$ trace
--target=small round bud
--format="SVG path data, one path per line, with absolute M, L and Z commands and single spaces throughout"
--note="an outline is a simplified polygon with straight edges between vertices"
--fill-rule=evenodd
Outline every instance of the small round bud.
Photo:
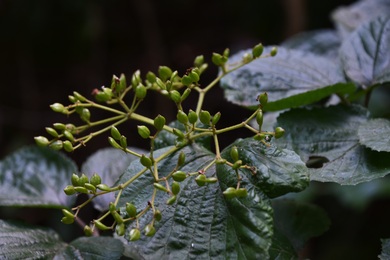
M 122 149 L 122 147 L 116 142 L 114 138 L 110 137 L 108 137 L 108 141 L 111 146 L 118 149 Z
M 180 139 L 184 139 L 185 137 L 184 133 L 180 130 L 176 128 L 173 128 L 173 134 L 175 135 Z
M 123 223 L 119 224 L 117 224 L 116 227 L 115 231 L 118 236 L 123 236 L 125 233 L 125 224 Z
M 155 220 L 160 221 L 162 219 L 162 215 L 160 210 L 158 209 L 156 209 L 154 213 L 154 218 Z
M 213 53 L 212 56 L 212 62 L 217 66 L 222 66 L 226 63 L 227 59 L 227 57 L 221 56 L 223 55 L 217 53 Z
M 147 90 L 145 86 L 141 84 L 140 84 L 136 87 L 135 92 L 136 98 L 140 100 L 144 99 L 147 93 Z
M 67 140 L 63 142 L 63 147 L 66 152 L 73 152 L 74 150 L 74 148 L 72 144 L 69 140 Z
M 96 193 L 96 187 L 90 183 L 85 183 L 84 185 L 86 189 L 90 190 L 92 193 Z
M 104 184 L 100 184 L 95 187 L 98 189 L 104 191 L 110 191 L 111 189 L 108 185 Z
M 76 192 L 76 191 L 73 185 L 69 185 L 65 187 L 64 190 L 65 194 L 69 196 L 75 194 Z
M 268 102 L 268 96 L 267 92 L 263 92 L 265 93 L 261 93 L 257 98 L 257 99 L 262 106 L 265 106 Z
M 285 131 L 282 127 L 276 127 L 275 130 L 275 138 L 280 138 L 284 135 Z
M 179 122 L 183 124 L 187 124 L 188 122 L 188 116 L 181 110 L 179 110 L 176 117 Z
M 145 235 L 151 237 L 152 235 L 153 237 L 156 232 L 156 230 L 153 224 L 152 223 L 148 224 L 145 228 Z
M 165 125 L 166 121 L 165 117 L 161 116 L 163 115 L 158 115 L 154 120 L 154 124 L 155 128 L 159 131 L 161 131 Z
M 185 86 L 190 86 L 192 83 L 193 82 L 191 77 L 188 75 L 184 75 L 181 79 L 181 83 Z
M 157 77 L 156 79 L 156 83 L 158 87 L 162 90 L 166 90 L 167 89 L 165 84 L 161 79 Z
M 172 75 L 172 71 L 169 67 L 165 66 L 159 66 L 158 73 L 159 73 L 159 77 L 164 81 L 168 80 L 171 76 Z
M 181 96 L 181 100 L 179 101 L 183 102 L 189 95 L 191 91 L 191 89 L 190 88 L 186 88 Z
M 87 194 L 89 193 L 89 190 L 87 188 L 79 186 L 75 186 L 77 187 L 74 187 L 75 191 L 80 193 Z
M 256 119 L 258 126 L 259 124 L 259 129 L 261 129 L 263 122 L 263 114 L 262 109 L 261 111 L 260 109 L 256 115 Z
M 61 123 L 54 123 L 53 126 L 55 129 L 62 131 L 66 129 L 66 125 Z
M 238 160 L 233 164 L 232 168 L 235 170 L 236 170 L 241 167 L 242 163 L 242 160 Z
M 179 155 L 177 164 L 178 166 L 182 166 L 185 162 L 185 157 L 186 157 L 184 152 L 182 150 Z
M 126 211 L 129 217 L 133 218 L 136 217 L 137 213 L 137 210 L 134 204 L 130 203 L 126 203 Z
M 62 212 L 65 217 L 74 218 L 75 217 L 74 214 L 66 209 L 62 209 Z
M 180 186 L 178 182 L 173 182 L 171 186 L 171 188 L 172 194 L 177 195 L 180 191 Z
M 54 128 L 48 127 L 45 128 L 45 129 L 47 133 L 55 138 L 59 137 L 58 136 L 58 133 L 57 132 Z
M 71 177 L 71 182 L 73 186 L 79 186 L 79 176 L 77 174 L 73 173 Z
M 146 139 L 150 137 L 150 130 L 148 129 L 149 128 L 143 125 L 138 125 L 137 127 L 138 133 L 142 138 Z
M 89 181 L 89 179 L 84 173 L 79 177 L 78 182 L 78 186 L 84 186 L 86 182 L 87 184 Z
M 148 157 L 144 155 L 142 155 L 140 159 L 141 164 L 147 168 L 150 168 L 152 165 L 153 164 L 151 158 Z
M 277 55 L 277 47 L 273 47 L 270 52 L 270 55 L 273 57 Z
M 198 119 L 198 116 L 195 111 L 191 110 L 189 110 L 188 117 L 189 122 L 192 124 L 196 123 Z
M 63 134 L 65 137 L 67 139 L 72 142 L 74 142 L 74 138 L 73 134 L 69 131 L 68 130 L 64 130 Z
M 63 217 L 61 220 L 62 223 L 66 224 L 70 224 L 74 223 L 74 216 L 73 218 L 69 217 Z
M 116 85 L 116 89 L 114 89 L 118 92 L 116 93 L 120 93 L 122 92 L 126 89 L 127 85 L 126 78 L 124 74 L 122 73 L 120 76 L 119 80 L 119 84 Z
M 149 71 L 146 75 L 146 78 L 148 82 L 152 84 L 156 82 L 156 76 L 153 72 Z
M 213 116 L 212 121 L 212 125 L 216 125 L 218 122 L 221 116 L 221 114 L 222 113 L 218 112 Z
M 91 176 L 90 181 L 90 183 L 95 186 L 99 185 L 100 183 L 101 185 L 101 177 L 96 173 L 95 173 Z
M 51 149 L 56 150 L 61 150 L 63 147 L 63 142 L 61 140 L 57 140 L 57 141 L 52 142 L 49 146 Z
M 198 175 L 195 179 L 195 180 L 199 187 L 200 186 L 204 186 L 206 183 L 206 176 L 203 174 Z
M 40 136 L 36 136 L 38 137 L 34 137 L 34 139 L 37 145 L 43 147 L 48 146 L 50 142 L 49 141 L 46 137 Z
M 239 197 L 246 197 L 248 193 L 246 188 L 240 188 L 236 190 L 236 196 Z
M 76 99 L 81 102 L 85 102 L 87 99 L 79 93 L 75 91 L 74 90 L 73 94 Z
M 196 74 L 196 72 L 192 70 L 189 74 L 190 79 L 191 77 L 192 82 L 196 82 L 195 83 L 199 81 L 200 77 L 199 76 L 197 72 Z
M 85 225 L 84 229 L 83 229 L 85 236 L 86 236 L 88 237 L 93 235 L 93 232 L 90 226 L 89 225 Z
M 236 197 L 236 189 L 232 187 L 230 187 L 226 189 L 223 193 L 223 195 L 224 195 L 226 199 L 231 199 L 235 197 Z
M 88 123 L 90 121 L 90 117 L 91 115 L 89 109 L 85 108 L 83 108 L 81 113 L 80 116 L 81 120 L 83 120 L 83 121 Z
M 101 222 L 97 220 L 93 220 L 94 225 L 100 230 L 109 230 L 112 229 Z
M 136 241 L 140 239 L 141 234 L 139 229 L 131 229 L 130 233 L 129 234 L 129 240 L 132 241 Z
M 231 149 L 230 154 L 230 156 L 234 162 L 238 161 L 239 157 L 238 148 L 235 146 L 234 145 Z
M 177 198 L 176 195 L 175 195 L 171 196 L 171 197 L 167 199 L 166 203 L 167 205 L 171 205 L 174 204 Z
M 204 65 L 204 56 L 202 55 L 200 55 L 196 57 L 194 61 L 194 66 L 196 67 L 200 67 L 203 63 Z
M 172 176 L 173 180 L 174 180 L 178 182 L 180 182 L 186 179 L 187 178 L 187 174 L 185 172 L 181 171 L 177 171 L 173 173 Z
M 126 149 L 127 147 L 127 138 L 123 135 L 122 135 L 119 140 L 120 142 L 121 148 Z
M 118 224 L 122 224 L 124 221 L 120 214 L 116 211 L 112 211 L 110 212 L 114 219 L 117 223 Z
M 50 108 L 55 112 L 62 113 L 66 111 L 66 108 L 60 103 L 55 103 L 51 105 L 50 104 Z
M 257 45 L 253 47 L 252 52 L 253 57 L 256 58 L 260 57 L 263 52 L 264 47 L 263 46 L 260 42 L 258 45 L 257 43 Z
M 181 100 L 181 95 L 177 90 L 173 90 L 169 92 L 169 95 L 172 100 L 176 103 L 179 103 Z
M 201 110 L 199 114 L 199 118 L 202 123 L 206 125 L 209 125 L 210 123 L 210 121 L 211 117 L 209 112 L 204 110 Z
M 207 178 L 206 181 L 208 183 L 215 183 L 219 180 L 215 177 L 209 177 L 211 178 Z
M 253 60 L 253 56 L 249 53 L 246 53 L 244 54 L 242 59 L 243 63 L 248 63 L 252 61 Z
M 118 129 L 114 126 L 112 126 L 110 132 L 111 132 L 111 136 L 116 140 L 119 140 L 121 137 L 121 135 Z
M 169 192 L 166 187 L 158 183 L 155 183 L 153 184 L 156 189 L 166 192 Z

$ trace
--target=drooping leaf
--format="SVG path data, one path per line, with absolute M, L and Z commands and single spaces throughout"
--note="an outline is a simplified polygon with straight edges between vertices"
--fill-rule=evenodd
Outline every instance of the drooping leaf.
M 310 179 L 325 182 L 336 182 L 343 185 L 353 185 L 382 177 L 390 173 L 390 164 L 388 153 L 379 152 L 375 152 L 360 145 L 357 132 L 360 125 L 364 123 L 368 120 L 368 111 L 359 106 L 343 106 L 342 105 L 324 108 L 306 109 L 294 109 L 281 114 L 277 121 L 277 125 L 287 129 L 285 136 L 277 140 L 277 144 L 283 147 L 293 150 L 299 154 L 303 161 L 308 163 L 315 159 L 320 163 L 310 170 Z
M 99 150 L 90 156 L 83 164 L 81 168 L 81 172 L 85 173 L 89 177 L 95 173 L 99 174 L 102 180 L 102 183 L 106 184 L 110 186 L 114 185 L 118 179 L 120 175 L 124 173 L 127 168 L 133 160 L 138 159 L 138 157 L 124 152 L 118 149 L 112 148 L 105 148 Z M 93 200 L 93 204 L 96 209 L 100 211 L 107 210 L 109 203 L 115 201 L 115 195 L 112 193 L 108 193 L 97 197 Z M 129 148 L 136 152 L 142 154 L 146 154 L 147 152 L 140 149 L 134 148 Z
M 330 220 L 324 210 L 313 204 L 299 202 L 287 200 L 273 200 L 272 205 L 274 212 L 275 229 L 279 230 L 283 235 L 287 237 L 290 242 L 297 251 L 301 249 L 310 238 L 318 236 L 324 233 L 330 226 Z
M 380 260 L 385 260 L 390 259 L 390 239 L 381 239 L 382 245 L 382 250 L 380 255 L 378 256 Z
M 75 196 L 66 196 L 63 190 L 70 179 L 72 173 L 77 172 L 77 167 L 74 162 L 60 153 L 52 150 L 33 146 L 23 148 L 11 154 L 0 162 L 0 205 L 5 206 L 29 206 L 52 207 L 69 207 L 74 204 Z
M 286 48 L 299 50 L 312 53 L 319 55 L 324 56 L 335 61 L 338 56 L 338 50 L 341 45 L 341 41 L 340 37 L 335 30 L 314 30 L 316 31 L 303 32 L 296 35 L 288 39 L 281 45 Z
M 243 163 L 249 166 L 255 167 L 253 171 L 241 169 L 239 171 L 241 175 L 246 175 L 252 184 L 258 187 L 269 197 L 275 197 L 283 195 L 289 192 L 296 192 L 304 190 L 309 185 L 309 171 L 305 164 L 295 152 L 290 150 L 277 148 L 274 144 L 268 147 L 252 138 L 235 141 L 231 146 L 227 147 L 222 153 L 222 158 L 230 158 L 230 150 L 232 146 L 237 146 L 239 153 L 239 157 Z M 225 165 L 222 165 L 225 171 L 230 173 L 230 175 L 236 175 L 233 169 Z
M 162 213 L 162 220 L 155 223 L 157 231 L 153 238 L 147 237 L 143 235 L 139 241 L 129 243 L 127 250 L 133 254 L 140 255 L 146 259 L 183 259 L 187 258 L 240 259 L 267 259 L 272 237 L 272 210 L 269 205 L 269 201 L 258 188 L 252 185 L 244 175 L 243 181 L 248 190 L 248 197 L 239 199 L 225 200 L 222 191 L 235 179 L 235 175 L 233 175 L 213 166 L 207 170 L 206 175 L 218 177 L 219 182 L 214 184 L 207 184 L 201 187 L 197 185 L 193 177 L 187 177 L 181 184 L 181 191 L 177 196 L 176 204 L 169 206 L 165 204 L 169 196 L 165 192 L 158 191 L 155 198 L 154 204 Z M 139 210 L 146 208 L 145 201 L 151 201 L 153 190 L 153 178 L 150 172 L 146 172 L 124 190 L 118 204 L 123 207 L 126 202 L 134 203 Z M 216 156 L 207 150 L 194 144 L 181 150 L 186 154 L 185 165 L 180 169 L 185 172 L 197 172 L 209 164 Z M 175 168 L 179 151 L 159 163 L 159 171 L 160 177 L 165 176 Z M 127 171 L 121 178 L 122 183 L 129 179 L 143 169 L 139 162 L 134 161 L 130 166 Z M 139 220 L 141 228 L 150 223 L 153 214 L 150 212 Z M 157 156 L 167 151 L 168 147 L 154 152 Z M 125 237 L 134 226 L 134 222 L 127 229 Z
M 298 50 L 286 49 L 280 46 L 278 53 L 275 57 L 261 58 L 252 62 L 229 74 L 222 78 L 221 85 L 224 89 L 226 98 L 233 103 L 246 107 L 252 108 L 258 105 L 256 98 L 261 92 L 268 92 L 268 103 L 263 110 L 273 111 L 302 106 L 316 102 L 335 93 L 345 94 L 353 92 L 355 88 L 353 84 L 349 83 L 345 83 L 345 79 L 342 71 L 336 63 L 329 59 L 316 55 Z M 230 64 L 241 60 L 244 52 L 239 52 L 229 59 Z M 265 48 L 264 53 L 270 52 L 270 48 Z
M 345 73 L 350 79 L 364 86 L 369 86 L 390 81 L 390 62 L 388 57 L 390 56 L 390 16 L 380 16 L 361 26 L 354 32 L 343 43 L 340 51 L 341 59 Z
M 360 143 L 369 148 L 376 151 L 383 152 L 390 152 L 390 121 L 386 119 L 382 118 L 378 118 L 376 119 L 372 119 L 361 125 L 358 130 L 358 134 Z
M 66 246 L 55 231 L 49 229 L 30 226 L 14 222 L 0 220 L 0 259 L 52 259 L 58 251 L 62 250 Z
M 102 237 L 81 237 L 71 242 L 64 250 L 60 252 L 56 255 L 55 259 L 79 259 L 114 260 L 121 259 L 124 250 L 124 246 L 120 240 L 110 237 Z
M 332 12 L 331 17 L 340 35 L 344 39 L 348 38 L 352 32 L 354 32 L 359 26 L 368 21 L 376 17 L 376 16 L 385 15 L 389 14 L 390 10 L 390 3 L 386 0 L 372 0 L 368 1 L 364 0 L 360 0 L 348 6 L 341 6 L 337 8 Z

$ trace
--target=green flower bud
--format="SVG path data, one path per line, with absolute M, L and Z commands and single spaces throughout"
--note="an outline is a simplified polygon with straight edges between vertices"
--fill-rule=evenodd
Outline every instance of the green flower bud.
M 76 103 L 78 101 L 73 95 L 69 95 L 68 98 L 68 100 L 72 103 Z
M 227 57 L 223 56 L 222 55 L 217 53 L 213 53 L 212 56 L 212 62 L 217 66 L 223 66 L 227 61 Z
M 83 96 L 77 92 L 75 91 L 74 90 L 73 94 L 76 99 L 81 102 L 85 102 L 87 99 Z
M 78 186 L 84 186 L 86 182 L 87 184 L 89 181 L 88 177 L 83 173 L 79 178 L 78 182 Z
M 73 173 L 71 177 L 71 182 L 73 186 L 79 186 L 79 176 L 77 174 Z
M 156 76 L 153 72 L 149 71 L 146 75 L 146 78 L 148 82 L 152 84 L 156 82 Z
M 196 72 L 192 70 L 189 74 L 190 79 L 191 77 L 192 82 L 196 82 L 195 83 L 199 81 L 200 77 L 199 76 L 197 72 L 196 74 Z
M 113 75 L 112 78 L 110 87 L 112 90 L 116 89 L 118 84 L 119 84 L 119 78 L 115 75 Z
M 114 219 L 117 223 L 118 224 L 122 224 L 124 220 L 123 219 L 120 214 L 116 211 L 111 211 L 113 212 L 110 212 Z
M 194 61 L 194 66 L 199 68 L 203 63 L 204 65 L 204 56 L 202 55 L 200 55 L 196 57 Z
M 158 87 L 162 90 L 166 90 L 167 89 L 165 84 L 161 79 L 157 77 L 156 79 L 156 83 Z
M 236 170 L 242 166 L 242 160 L 238 160 L 233 164 L 232 168 L 235 170 Z
M 36 136 L 38 137 L 34 137 L 34 139 L 37 145 L 43 147 L 48 146 L 50 142 L 49 141 L 46 137 L 40 136 Z
M 109 209 L 110 213 L 116 211 L 117 209 L 116 210 L 116 205 L 112 202 L 110 202 L 109 205 Z
M 51 105 L 50 106 L 50 107 L 54 112 L 63 113 L 67 110 L 66 109 L 61 103 L 55 103 Z
M 190 88 L 186 88 L 181 96 L 181 100 L 179 101 L 183 102 L 189 95 L 191 91 L 191 89 Z
M 83 120 L 83 121 L 88 123 L 90 121 L 90 117 L 91 115 L 89 109 L 85 108 L 83 108 L 81 113 L 80 116 L 81 120 Z
M 62 223 L 66 224 L 70 224 L 74 223 L 74 216 L 73 218 L 69 217 L 63 217 L 61 220 Z
M 166 121 L 165 117 L 163 117 L 163 116 L 159 114 L 154 120 L 154 124 L 155 128 L 159 131 L 161 131 L 165 125 Z
M 173 173 L 172 176 L 173 180 L 174 180 L 178 182 L 180 182 L 186 179 L 187 178 L 187 174 L 185 172 L 181 171 L 177 171 Z
M 156 189 L 166 192 L 169 192 L 166 187 L 158 183 L 155 183 L 153 184 Z
M 263 52 L 263 48 L 264 49 L 262 44 L 260 43 L 258 44 L 257 45 L 253 47 L 252 52 L 253 57 L 256 58 L 260 57 Z
M 236 197 L 236 189 L 232 187 L 230 187 L 226 189 L 223 193 L 223 195 L 224 195 L 226 199 L 231 199 L 235 197 Z
M 74 214 L 66 209 L 62 209 L 62 212 L 65 217 L 74 218 L 75 217 Z
M 56 130 L 50 127 L 46 127 L 45 129 L 47 133 L 55 138 L 59 137 L 58 136 L 58 134 Z
M 246 197 L 248 193 L 246 188 L 240 188 L 236 190 L 236 196 L 239 197 Z
M 272 57 L 276 56 L 277 52 L 277 47 L 273 47 L 271 50 L 270 54 Z
M 213 116 L 212 121 L 212 125 L 216 125 L 218 122 L 221 116 L 221 114 L 222 113 L 218 112 Z
M 198 116 L 195 111 L 191 110 L 189 110 L 188 117 L 188 119 L 191 124 L 195 124 L 197 122 L 198 118 Z
M 73 152 L 74 150 L 74 148 L 72 144 L 69 140 L 67 140 L 63 142 L 63 147 L 66 152 Z
M 106 231 L 104 230 L 108 230 L 112 229 L 101 222 L 97 220 L 93 220 L 94 225 L 100 230 Z
M 148 224 L 145 228 L 145 235 L 150 237 L 154 236 L 154 235 L 156 232 L 156 230 L 152 223 Z
M 256 120 L 259 126 L 259 129 L 261 129 L 263 122 L 263 114 L 262 110 L 259 110 L 257 114 L 256 115 Z
M 142 138 L 146 139 L 150 137 L 150 130 L 148 129 L 149 128 L 143 125 L 138 125 L 137 127 L 138 133 Z
M 151 158 L 148 157 L 144 155 L 142 155 L 140 159 L 141 164 L 147 168 L 150 168 L 152 165 L 153 164 Z
M 66 125 L 61 123 L 54 123 L 53 126 L 55 129 L 62 131 L 66 129 Z
M 104 184 L 100 184 L 96 185 L 96 188 L 103 191 L 110 191 L 111 189 L 108 185 Z
M 112 99 L 113 93 L 112 89 L 104 87 L 102 87 L 103 93 L 105 93 L 108 97 L 110 101 L 111 97 Z
M 171 76 L 172 75 L 172 71 L 169 67 L 165 66 L 159 66 L 158 73 L 160 78 L 164 81 L 168 80 Z
M 126 203 L 126 211 L 129 217 L 133 218 L 136 217 L 137 213 L 137 210 L 134 204 L 130 203 Z
M 84 184 L 85 188 L 86 188 L 92 192 L 92 193 L 96 193 L 96 187 L 90 183 L 86 183 Z
M 171 188 L 172 194 L 177 195 L 180 191 L 180 186 L 178 182 L 173 182 L 171 186 Z
M 140 84 L 136 87 L 135 92 L 136 98 L 140 100 L 144 99 L 147 93 L 147 90 L 145 86 L 141 84 Z
M 72 124 L 66 124 L 65 126 L 66 130 L 72 133 L 73 134 L 77 132 L 76 126 Z
M 260 134 L 256 134 L 254 137 L 255 140 L 260 141 L 264 140 L 266 136 L 265 134 L 261 133 Z
M 108 140 L 109 144 L 115 148 L 120 149 L 122 149 L 122 147 L 116 142 L 114 138 L 110 137 L 108 137 Z
M 134 72 L 132 76 L 131 83 L 133 88 L 135 88 L 141 83 L 140 70 L 138 70 Z
M 193 82 L 191 77 L 188 75 L 184 75 L 181 79 L 181 83 L 185 86 L 190 86 L 192 83 Z
M 119 140 L 121 137 L 121 135 L 118 129 L 114 126 L 112 126 L 110 132 L 111 132 L 111 136 L 116 140 Z
M 244 54 L 242 59 L 243 63 L 248 63 L 252 61 L 253 60 L 253 56 L 249 53 L 246 53 Z
M 141 234 L 139 230 L 140 229 L 131 229 L 130 233 L 129 234 L 129 240 L 132 241 L 136 241 L 140 239 Z
M 122 73 L 120 76 L 119 80 L 119 84 L 116 85 L 116 89 L 117 93 L 121 93 L 122 92 L 126 89 L 127 85 L 126 78 L 124 74 Z
M 219 180 L 215 177 L 209 177 L 211 178 L 207 178 L 206 181 L 208 183 L 215 183 Z
M 184 133 L 180 130 L 176 128 L 173 128 L 173 134 L 175 135 L 180 139 L 184 139 L 185 137 Z
M 126 137 L 122 135 L 122 137 L 121 135 L 119 142 L 120 140 L 120 144 L 123 149 L 126 149 L 127 147 L 127 138 Z
M 119 236 L 123 236 L 125 233 L 125 224 L 123 223 L 116 225 L 116 230 L 115 230 L 117 235 Z
M 75 190 L 73 185 L 69 185 L 65 187 L 64 190 L 65 194 L 69 196 L 70 195 L 72 195 L 76 193 L 76 190 Z
M 93 235 L 93 232 L 90 226 L 89 225 L 85 225 L 84 229 L 83 229 L 85 236 L 86 236 L 88 237 Z
M 185 162 L 185 157 L 186 157 L 184 152 L 182 151 L 181 151 L 178 158 L 177 166 L 182 166 Z
M 232 158 L 233 162 L 236 162 L 239 158 L 238 148 L 235 146 L 233 146 L 230 151 L 230 157 Z
M 285 131 L 282 127 L 276 127 L 275 130 L 275 138 L 280 138 L 284 135 Z
M 56 150 L 61 150 L 63 147 L 63 142 L 61 140 L 57 140 L 57 141 L 52 142 L 49 146 L 51 149 Z
M 68 130 L 64 130 L 63 135 L 64 133 L 65 138 L 72 142 L 74 142 L 74 138 L 73 134 L 69 131 Z
M 203 174 L 199 174 L 195 179 L 195 180 L 199 187 L 200 186 L 204 186 L 206 183 L 206 179 L 207 179 L 205 175 Z
M 172 100 L 176 103 L 179 103 L 181 100 L 181 95 L 177 90 L 173 90 L 169 92 L 169 95 Z
M 181 110 L 179 110 L 176 117 L 179 122 L 183 124 L 187 124 L 188 122 L 188 116 Z
M 176 195 L 175 195 L 171 196 L 171 197 L 167 199 L 166 203 L 167 205 L 171 205 L 174 204 L 177 198 Z
M 228 48 L 226 48 L 223 53 L 223 56 L 227 58 L 229 57 L 230 53 L 230 49 Z
M 261 94 L 257 97 L 257 99 L 262 106 L 265 106 L 268 102 L 268 96 L 267 92 L 265 92 Z
M 211 117 L 209 112 L 204 110 L 201 110 L 199 114 L 199 118 L 202 123 L 206 125 L 210 125 L 210 121 Z
M 178 71 L 176 70 L 171 74 L 170 79 L 170 81 L 173 82 L 177 81 L 178 79 L 177 80 L 178 76 Z
M 160 221 L 162 219 L 162 215 L 160 210 L 158 209 L 156 209 L 154 213 L 154 218 L 155 220 Z
M 77 187 L 74 187 L 75 191 L 80 193 L 87 194 L 89 193 L 88 189 L 84 187 L 79 186 L 75 186 Z
M 95 173 L 91 176 L 90 181 L 90 183 L 95 186 L 99 185 L 100 183 L 101 185 L 101 177 L 96 173 Z
M 99 102 L 106 102 L 110 100 L 111 100 L 112 96 L 111 96 L 108 94 L 102 91 L 98 91 L 95 95 L 95 97 L 94 95 L 96 101 Z

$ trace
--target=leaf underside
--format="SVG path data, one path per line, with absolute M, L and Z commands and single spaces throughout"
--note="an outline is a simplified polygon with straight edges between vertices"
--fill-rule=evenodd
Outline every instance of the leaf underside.
M 390 121 L 386 119 L 382 118 L 378 118 L 376 119 L 372 119 L 361 125 L 358 130 L 358 134 L 360 143 L 369 148 L 376 151 L 381 152 L 390 152 Z

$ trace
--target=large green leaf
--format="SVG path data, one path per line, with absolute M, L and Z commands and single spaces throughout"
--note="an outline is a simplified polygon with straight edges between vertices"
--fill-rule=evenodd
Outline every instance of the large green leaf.
M 314 30 L 316 31 L 303 32 L 296 35 L 288 39 L 281 45 L 286 48 L 300 50 L 324 56 L 333 60 L 338 59 L 338 52 L 341 45 L 341 41 L 340 37 L 335 30 Z
M 340 52 L 342 64 L 346 74 L 350 79 L 364 86 L 370 86 L 376 84 L 380 84 L 390 81 L 390 64 L 389 60 L 390 54 L 390 16 L 380 16 L 361 26 L 354 32 L 351 35 L 348 39 L 343 42 Z
M 168 207 L 165 202 L 169 195 L 159 191 L 156 196 L 155 205 L 162 213 L 162 220 L 156 223 L 157 232 L 153 238 L 142 236 L 138 242 L 130 242 L 127 249 L 133 255 L 137 255 L 149 259 L 185 259 L 189 258 L 208 259 L 267 259 L 272 237 L 272 211 L 269 200 L 264 196 L 260 189 L 252 185 L 244 175 L 242 183 L 248 190 L 248 196 L 245 198 L 226 200 L 222 194 L 223 190 L 234 182 L 236 176 L 214 167 L 207 169 L 206 176 L 218 176 L 219 182 L 215 184 L 208 184 L 199 188 L 192 176 L 181 182 L 181 191 L 178 195 L 176 204 Z M 146 205 L 145 201 L 150 201 L 153 191 L 152 187 L 153 179 L 150 172 L 146 172 L 124 190 L 118 204 L 123 207 L 126 202 L 133 202 L 141 211 Z M 186 155 L 186 161 L 181 170 L 188 172 L 196 172 L 202 169 L 216 157 L 206 149 L 195 144 L 181 149 Z M 176 165 L 178 152 L 159 162 L 159 176 L 167 175 Z M 121 178 L 120 182 L 124 182 L 143 169 L 139 162 L 134 161 L 130 166 L 127 171 Z M 138 221 L 142 228 L 152 220 L 151 212 Z M 166 151 L 169 147 L 155 151 L 156 156 Z M 132 228 L 135 222 L 127 228 Z
M 239 153 L 239 157 L 244 164 L 255 167 L 253 171 L 241 169 L 239 171 L 241 175 L 246 175 L 252 184 L 258 187 L 269 197 L 275 197 L 283 195 L 289 192 L 296 192 L 304 190 L 309 184 L 309 176 L 308 169 L 297 154 L 293 151 L 285 149 L 280 149 L 273 145 L 268 147 L 252 138 L 235 141 L 231 146 L 227 147 L 222 153 L 222 158 L 230 158 L 230 150 L 232 146 L 237 146 Z M 235 172 L 232 168 L 225 165 L 222 165 L 223 170 L 234 176 Z
M 310 104 L 318 101 L 335 93 L 349 93 L 353 92 L 355 88 L 353 84 L 349 83 L 345 83 L 345 79 L 342 71 L 336 63 L 329 59 L 316 55 L 298 50 L 286 49 L 280 46 L 278 53 L 275 57 L 263 58 L 256 60 L 229 74 L 222 78 L 221 84 L 224 89 L 226 98 L 230 101 L 236 104 L 247 107 L 255 107 L 259 104 L 256 98 L 261 92 L 268 92 L 268 103 L 264 108 L 265 110 L 272 111 L 280 110 Z M 236 54 L 229 59 L 230 64 L 241 60 L 245 52 L 241 52 Z M 265 48 L 265 53 L 271 50 L 269 48 Z
M 382 177 L 390 172 L 390 167 L 389 154 L 387 153 L 373 151 L 364 147 L 359 144 L 359 138 L 357 133 L 359 126 L 368 120 L 368 112 L 363 108 L 359 106 L 339 106 L 310 109 L 295 109 L 281 114 L 276 123 L 287 130 L 285 136 L 277 141 L 278 145 L 291 149 L 297 152 L 305 162 L 310 162 L 316 159 L 322 161 L 323 165 L 318 165 L 314 168 L 310 169 L 310 179 L 325 182 L 335 182 L 345 185 L 353 185 Z
M 62 250 L 67 245 L 62 242 L 57 233 L 52 230 L 48 229 L 35 227 L 13 222 L 0 220 L 0 259 L 52 259 L 58 251 Z
M 80 237 L 69 244 L 64 250 L 60 252 L 56 255 L 55 259 L 74 259 L 107 260 L 112 260 L 121 259 L 122 255 L 124 251 L 124 247 L 121 241 L 117 239 L 110 237 Z
M 138 159 L 136 156 L 126 153 L 121 150 L 109 147 L 109 148 L 100 149 L 89 157 L 87 159 L 83 164 L 80 170 L 89 177 L 96 173 L 100 175 L 103 183 L 112 186 L 118 180 L 120 175 L 124 173 L 127 168 L 133 160 Z M 107 210 L 109 203 L 115 201 L 115 196 L 113 193 L 109 193 L 96 197 L 93 201 L 94 208 L 100 211 Z M 141 154 L 147 152 L 143 150 L 135 148 L 129 148 Z
M 382 118 L 378 118 L 376 119 L 372 119 L 361 125 L 358 130 L 358 134 L 360 143 L 376 151 L 382 152 L 380 151 L 390 152 L 390 121 L 386 119 Z
M 380 260 L 385 260 L 390 259 L 390 239 L 381 239 L 382 245 L 382 250 L 380 255 L 378 256 Z
M 75 196 L 66 196 L 62 189 L 70 182 L 70 177 L 73 172 L 78 172 L 75 163 L 60 153 L 49 149 L 36 147 L 26 147 L 19 150 L 10 155 L 0 162 L 0 205 L 5 206 L 30 206 L 53 207 L 61 207 L 74 205 Z

